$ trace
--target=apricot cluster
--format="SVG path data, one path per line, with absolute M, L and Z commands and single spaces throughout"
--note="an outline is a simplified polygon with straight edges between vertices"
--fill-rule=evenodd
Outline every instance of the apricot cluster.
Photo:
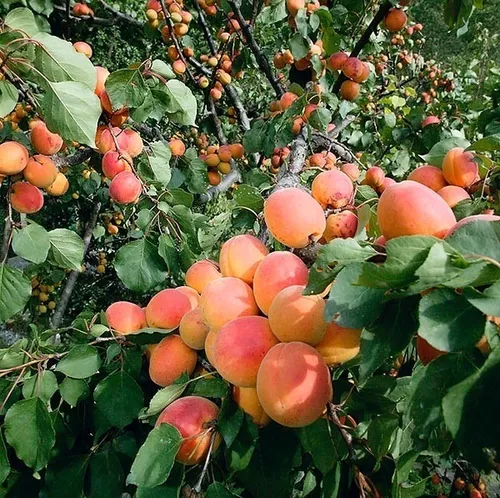
M 32 296 L 36 298 L 39 303 L 36 307 L 36 311 L 41 314 L 44 314 L 55 309 L 56 305 L 54 294 L 56 290 L 61 284 L 61 282 L 57 282 L 53 284 L 49 285 L 41 283 L 40 277 L 35 277 L 31 279 L 32 292 Z
M 9 114 L 1 119 L 0 120 L 0 130 L 3 129 L 4 123 L 9 123 L 13 131 L 19 130 L 19 123 L 24 119 L 25 119 L 32 109 L 31 105 L 24 105 L 21 103 L 17 103 L 13 111 Z
M 330 69 L 342 72 L 346 79 L 346 80 L 342 82 L 340 89 L 340 94 L 344 100 L 353 101 L 358 97 L 360 90 L 360 84 L 367 80 L 370 74 L 370 66 L 356 57 L 350 57 L 344 52 L 337 52 L 332 54 L 328 60 L 328 66 Z
M 145 9 L 145 13 L 148 24 L 152 29 L 157 29 L 160 25 L 160 21 L 162 24 L 160 30 L 163 39 L 167 41 L 171 39 L 173 34 L 176 38 L 180 38 L 187 34 L 189 30 L 189 25 L 192 20 L 192 14 L 188 11 L 184 9 L 184 4 L 183 0 L 165 0 L 166 12 L 169 19 L 169 23 L 165 23 L 165 13 L 159 0 L 148 0 Z
M 242 160 L 244 155 L 244 147 L 239 143 L 219 145 L 210 145 L 205 149 L 200 149 L 200 159 L 204 161 L 207 167 L 209 183 L 214 186 L 219 184 L 222 178 L 221 175 L 226 175 L 231 171 L 232 167 L 231 162 L 233 161 Z

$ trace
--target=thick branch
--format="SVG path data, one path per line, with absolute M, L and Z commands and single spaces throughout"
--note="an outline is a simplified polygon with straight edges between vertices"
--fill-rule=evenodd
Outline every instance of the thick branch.
M 342 131 L 350 125 L 355 120 L 355 116 L 351 115 L 347 115 L 340 123 L 336 124 L 334 129 L 328 134 L 329 137 L 333 139 L 338 137 Z
M 93 149 L 89 147 L 85 147 L 78 150 L 73 154 L 69 156 L 64 156 L 56 155 L 52 156 L 52 159 L 58 167 L 73 166 L 81 164 L 87 160 L 91 157 L 93 153 Z
M 216 135 L 218 139 L 221 144 L 226 144 L 227 142 L 226 138 L 224 135 L 221 122 L 217 113 L 214 101 L 210 93 L 207 93 L 207 104 L 208 110 L 213 120 L 215 129 Z
M 349 149 L 339 142 L 328 136 L 320 133 L 314 133 L 311 139 L 311 146 L 314 151 L 320 151 L 325 150 L 332 151 L 335 155 L 341 159 L 346 162 L 351 162 L 355 161 L 355 156 Z
M 219 194 L 224 192 L 230 189 L 233 184 L 241 181 L 241 174 L 236 164 L 232 163 L 232 170 L 222 178 L 221 182 L 217 185 L 209 188 L 206 193 L 200 196 L 200 202 L 205 203 Z
M 75 16 L 70 13 L 68 19 L 72 21 L 83 22 L 87 22 L 92 23 L 98 25 L 110 26 L 116 24 L 117 19 L 113 18 L 104 18 L 92 16 L 84 15 L 86 16 Z M 65 15 L 66 15 L 66 11 L 65 7 L 54 5 L 54 10 L 59 11 Z

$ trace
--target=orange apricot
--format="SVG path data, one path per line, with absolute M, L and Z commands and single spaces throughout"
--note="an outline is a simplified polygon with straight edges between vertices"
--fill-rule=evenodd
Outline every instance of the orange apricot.
M 124 151 L 128 152 L 129 141 L 126 132 L 117 127 L 114 127 L 110 130 L 106 125 L 100 125 L 97 129 L 95 142 L 98 150 L 102 155 L 109 151 L 116 151 L 116 143 L 120 152 Z
M 359 96 L 360 90 L 360 85 L 356 82 L 351 80 L 347 80 L 342 83 L 340 89 L 340 94 L 343 99 L 349 101 L 353 101 Z
M 218 150 L 217 153 L 218 157 L 220 161 L 228 163 L 230 162 L 232 158 L 231 151 L 229 145 L 221 145 Z
M 209 332 L 209 329 L 204 319 L 200 308 L 195 308 L 185 314 L 180 321 L 179 330 L 179 334 L 186 345 L 196 350 L 204 350 L 206 338 Z
M 28 150 L 20 143 L 12 141 L 7 141 L 0 144 L 0 175 L 15 175 L 22 172 L 27 165 L 29 158 Z
M 45 155 L 53 155 L 60 151 L 63 145 L 63 139 L 57 134 L 51 132 L 43 121 L 39 121 L 31 130 L 30 138 L 33 148 L 39 153 Z
M 184 143 L 182 140 L 173 138 L 175 139 L 170 139 L 169 145 L 171 152 L 174 157 L 179 157 L 185 154 L 186 148 Z
M 328 243 L 335 238 L 341 238 L 345 239 L 354 237 L 356 234 L 358 226 L 358 217 L 353 212 L 345 210 L 339 213 L 329 215 L 326 221 L 326 228 L 323 236 Z
M 84 54 L 87 58 L 91 58 L 93 52 L 91 46 L 87 43 L 83 41 L 79 41 L 72 44 L 76 52 Z
M 356 164 L 352 163 L 346 163 L 341 166 L 341 171 L 347 175 L 353 182 L 357 180 L 359 178 L 360 174 L 359 168 Z
M 381 194 L 390 186 L 396 183 L 397 183 L 396 180 L 393 179 L 388 177 L 385 177 L 381 185 L 376 188 L 377 192 L 380 194 Z
M 178 327 L 183 316 L 191 310 L 191 304 L 188 297 L 184 294 L 175 289 L 164 289 L 153 296 L 146 307 L 146 319 L 149 327 L 172 330 Z
M 285 110 L 292 105 L 292 104 L 298 97 L 297 95 L 291 92 L 286 92 L 281 96 L 280 101 L 280 105 L 282 110 Z
M 233 159 L 240 159 L 243 157 L 244 153 L 244 148 L 242 144 L 239 143 L 235 143 L 230 145 L 230 147 L 231 155 Z
M 50 157 L 37 154 L 31 157 L 28 162 L 26 167 L 23 171 L 24 178 L 33 185 L 40 188 L 45 188 L 50 186 L 56 179 L 58 172 L 57 167 Z
M 217 332 L 212 330 L 210 330 L 206 337 L 204 347 L 206 356 L 211 365 L 215 367 L 216 369 L 215 361 L 214 346 L 217 334 Z
M 319 108 L 320 107 L 316 104 L 307 104 L 304 109 L 304 111 L 302 117 L 303 121 L 306 122 L 308 121 L 311 115 L 315 110 Z
M 67 178 L 63 173 L 59 172 L 56 177 L 53 183 L 49 186 L 44 189 L 50 195 L 55 197 L 64 195 L 68 191 L 69 187 L 69 182 Z
M 202 260 L 194 263 L 186 272 L 185 281 L 188 286 L 194 289 L 201 295 L 207 284 L 214 280 L 223 277 L 219 270 L 219 266 L 216 262 L 209 260 Z
M 474 156 L 473 153 L 464 150 L 463 148 L 457 147 L 448 151 L 443 160 L 442 167 L 442 171 L 445 179 L 450 184 L 465 188 L 470 187 L 477 179 L 479 172 L 478 165 L 473 160 Z
M 258 398 L 256 387 L 242 387 L 234 386 L 232 392 L 232 399 L 244 412 L 250 416 L 254 424 L 260 427 L 264 427 L 269 423 L 271 419 L 265 412 Z
M 142 185 L 139 179 L 130 171 L 123 171 L 115 176 L 112 180 L 109 189 L 109 197 L 115 202 L 119 204 L 125 204 L 134 203 L 139 197 L 142 189 Z
M 324 209 L 329 208 L 337 209 L 348 205 L 352 200 L 354 189 L 352 181 L 345 173 L 337 169 L 333 169 L 328 171 L 323 172 L 316 176 L 312 184 L 311 191 L 313 197 Z
M 417 354 L 421 362 L 424 366 L 431 362 L 434 359 L 445 354 L 445 351 L 441 351 L 435 348 L 428 343 L 425 339 L 418 335 L 417 336 L 417 343 L 416 341 L 417 349 Z
M 431 115 L 424 118 L 421 125 L 423 129 L 424 128 L 427 126 L 432 125 L 436 125 L 440 124 L 440 119 L 436 116 Z
M 330 322 L 327 326 L 324 338 L 315 346 L 316 350 L 320 353 L 327 365 L 338 365 L 347 362 L 356 356 L 360 350 L 361 330 L 359 329 L 345 328 L 338 325 L 334 322 Z
M 286 427 L 301 427 L 309 425 L 320 418 L 333 394 L 330 372 L 321 355 L 312 346 L 299 342 L 279 343 L 269 351 L 262 362 L 258 372 L 256 388 L 259 400 L 265 412 L 276 422 Z
M 101 66 L 95 66 L 96 76 L 97 76 L 96 85 L 94 92 L 99 98 L 101 94 L 105 89 L 105 83 L 110 73 L 107 69 Z
M 112 179 L 120 173 L 124 171 L 130 171 L 133 169 L 131 168 L 133 161 L 129 154 L 125 152 L 120 153 L 114 150 L 110 150 L 104 154 L 101 164 L 103 173 L 108 179 Z
M 376 166 L 372 166 L 366 171 L 365 178 L 362 183 L 370 186 L 375 189 L 379 188 L 382 185 L 385 178 L 385 173 L 380 167 Z
M 299 10 L 305 8 L 305 0 L 287 0 L 286 3 L 287 9 L 289 13 L 293 16 L 297 14 Z
M 338 71 L 342 70 L 342 69 L 344 62 L 350 57 L 344 52 L 340 51 L 331 55 L 328 60 L 328 66 L 333 70 L 338 70 Z
M 124 335 L 140 330 L 147 327 L 145 312 L 143 308 L 133 303 L 125 301 L 118 301 L 110 305 L 106 310 L 106 319 L 109 327 L 119 334 Z
M 192 310 L 198 307 L 199 307 L 200 296 L 198 292 L 194 289 L 188 286 L 180 286 L 175 289 L 185 295 L 189 299 L 191 307 Z
M 395 32 L 399 31 L 405 27 L 407 22 L 407 17 L 405 13 L 402 9 L 395 8 L 391 8 L 387 14 L 384 20 L 384 25 L 389 32 Z
M 442 197 L 451 208 L 455 207 L 460 201 L 465 200 L 470 200 L 471 198 L 467 191 L 460 187 L 453 185 L 447 185 L 439 190 L 437 193 Z
M 20 181 L 13 184 L 10 188 L 10 194 L 9 201 L 13 209 L 19 213 L 34 214 L 42 209 L 44 202 L 43 194 L 37 187 L 27 182 Z
M 443 173 L 440 168 L 433 166 L 429 165 L 425 165 L 419 167 L 412 171 L 408 177 L 408 180 L 412 180 L 422 184 L 437 192 L 448 184 L 444 177 Z

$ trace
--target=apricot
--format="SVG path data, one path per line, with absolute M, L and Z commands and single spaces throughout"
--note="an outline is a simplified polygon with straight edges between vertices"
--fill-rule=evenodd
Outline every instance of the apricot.
M 287 0 L 286 3 L 287 9 L 289 13 L 293 16 L 297 14 L 299 10 L 305 8 L 305 0 Z
M 99 98 L 100 98 L 101 106 L 108 114 L 113 115 L 125 113 L 128 111 L 124 108 L 114 109 L 110 99 L 109 95 L 106 90 L 103 90 L 100 95 Z
M 89 60 L 92 56 L 93 51 L 92 50 L 91 46 L 87 43 L 83 41 L 80 41 L 73 43 L 73 46 L 76 51 L 76 52 L 84 54 Z
M 353 101 L 359 96 L 360 90 L 360 84 L 351 80 L 347 80 L 342 83 L 340 89 L 340 94 L 343 99 L 349 101 Z
M 31 130 L 30 138 L 32 146 L 39 154 L 48 155 L 53 155 L 60 151 L 63 145 L 63 139 L 57 134 L 51 132 L 43 121 L 38 121 Z
M 235 143 L 230 145 L 230 147 L 231 155 L 233 159 L 240 159 L 243 157 L 244 153 L 244 148 L 242 144 L 239 143 Z
M 338 325 L 334 322 L 330 322 L 327 326 L 324 338 L 315 346 L 316 350 L 320 353 L 327 365 L 338 365 L 347 362 L 356 356 L 360 350 L 361 330 L 359 329 L 345 328 Z
M 453 185 L 447 185 L 439 190 L 437 193 L 442 197 L 451 208 L 455 207 L 460 201 L 468 199 L 469 200 L 471 198 L 467 191 L 460 187 Z
M 439 125 L 440 123 L 440 119 L 436 116 L 430 115 L 423 119 L 421 126 L 424 128 L 427 126 L 432 125 Z
M 189 299 L 191 307 L 192 310 L 198 307 L 199 307 L 200 296 L 198 292 L 194 289 L 188 286 L 180 286 L 175 289 L 179 292 L 180 292 L 185 295 Z
M 316 104 L 307 104 L 304 109 L 304 111 L 302 117 L 303 121 L 306 122 L 308 121 L 311 115 L 315 110 L 319 108 L 320 107 Z
M 191 310 L 191 304 L 187 296 L 175 289 L 164 289 L 153 296 L 146 307 L 146 319 L 149 327 L 172 330 L 178 327 L 183 316 Z
M 281 96 L 280 101 L 280 105 L 282 110 L 285 110 L 292 105 L 292 104 L 298 97 L 297 95 L 291 92 L 286 92 Z
M 179 75 L 184 74 L 186 71 L 186 66 L 182 60 L 175 60 L 172 64 L 172 68 L 175 73 Z
M 121 335 L 125 335 L 129 333 L 137 331 L 147 327 L 145 312 L 143 308 L 133 303 L 125 301 L 120 301 L 112 304 L 106 309 L 106 319 L 109 327 Z
M 231 238 L 222 245 L 219 258 L 221 272 L 224 277 L 235 277 L 240 279 L 252 286 L 254 274 L 258 265 L 269 253 L 268 249 L 260 240 L 253 236 L 248 234 L 243 234 Z
M 478 165 L 473 161 L 474 155 L 468 151 L 464 151 L 464 148 L 457 147 L 448 151 L 443 160 L 442 167 L 442 171 L 445 179 L 450 184 L 465 188 L 470 187 L 477 179 L 479 172 Z
M 105 89 L 105 83 L 110 73 L 107 69 L 101 66 L 95 66 L 96 76 L 97 76 L 96 85 L 94 92 L 99 98 L 101 94 Z
M 500 216 L 489 214 L 480 214 L 478 215 L 474 215 L 466 217 L 460 220 L 453 225 L 449 230 L 445 236 L 449 236 L 454 233 L 457 229 L 466 224 L 473 222 L 483 222 L 496 221 L 500 221 Z
M 218 332 L 226 323 L 241 316 L 258 315 L 258 309 L 250 286 L 238 278 L 232 277 L 224 277 L 213 280 L 206 286 L 201 295 L 200 306 L 205 320 L 210 329 Z
M 376 189 L 379 194 L 381 194 L 390 186 L 396 183 L 397 183 L 394 179 L 387 177 L 385 177 L 381 185 L 376 188 L 378 189 Z
M 362 183 L 370 186 L 375 189 L 376 189 L 382 185 L 385 178 L 385 172 L 381 168 L 377 166 L 372 166 L 366 171 L 365 178 Z
M 262 362 L 258 373 L 256 386 L 258 398 L 265 412 L 276 422 L 286 427 L 302 427 L 311 424 L 321 416 L 327 404 L 333 396 L 333 390 L 329 370 L 320 353 L 311 346 L 300 342 L 279 343 L 269 351 Z
M 40 188 L 45 188 L 51 185 L 55 181 L 58 171 L 56 166 L 49 156 L 35 155 L 29 159 L 26 167 L 23 171 L 24 178 L 33 185 Z
M 119 204 L 127 204 L 135 202 L 139 197 L 142 189 L 142 185 L 139 179 L 130 171 L 123 171 L 115 176 L 111 182 L 109 189 L 110 198 L 115 202 Z
M 384 25 L 389 32 L 395 32 L 399 31 L 405 27 L 407 22 L 407 17 L 405 13 L 402 9 L 395 8 L 391 8 L 387 14 L 384 20 Z
M 204 350 L 206 338 L 209 332 L 209 329 L 205 322 L 200 308 L 195 308 L 185 314 L 180 321 L 179 330 L 180 336 L 186 345 L 196 350 Z
M 260 427 L 264 427 L 269 423 L 271 419 L 265 412 L 258 398 L 256 387 L 242 387 L 234 386 L 232 392 L 232 399 L 244 412 L 250 416 L 254 424 Z
M 279 292 L 273 300 L 269 310 L 269 321 L 272 331 L 280 341 L 285 342 L 299 341 L 314 345 L 321 341 L 325 334 L 327 324 L 324 319 L 325 303 L 321 296 L 317 295 L 302 295 L 306 285 L 292 285 Z
M 63 173 L 59 172 L 56 177 L 53 183 L 49 186 L 44 189 L 49 195 L 54 196 L 62 196 L 68 191 L 69 187 L 69 182 L 67 178 Z
M 360 174 L 359 168 L 356 164 L 352 163 L 346 163 L 341 166 L 341 171 L 349 177 L 353 182 L 357 180 L 359 178 Z
M 171 139 L 169 143 L 170 151 L 171 149 L 172 156 L 177 157 L 183 156 L 186 150 L 186 149 L 185 145 L 182 140 L 178 139 Z
M 297 248 L 303 248 L 309 245 L 311 241 L 317 241 L 322 235 L 326 225 L 325 217 L 322 209 L 320 205 L 313 197 L 303 190 L 298 188 L 293 187 L 279 190 L 271 194 L 264 204 L 264 217 L 267 227 L 275 239 L 288 247 Z
M 417 339 L 416 343 L 417 347 L 417 354 L 421 362 L 424 366 L 431 362 L 434 359 L 445 354 L 445 351 L 441 351 L 435 348 L 428 343 L 425 339 L 418 335 L 417 334 Z
M 437 192 L 448 184 L 444 176 L 442 170 L 434 166 L 429 165 L 425 165 L 419 167 L 412 171 L 408 177 L 408 180 L 412 180 L 422 184 L 433 190 Z
M 444 199 L 431 189 L 417 182 L 407 180 L 388 187 L 380 197 L 377 213 L 378 223 L 384 237 L 389 240 L 395 237 L 406 235 L 431 235 L 442 238 L 456 222 L 455 215 Z
M 7 141 L 0 144 L 0 175 L 15 175 L 22 172 L 27 165 L 29 158 L 28 150 L 20 143 L 12 141 Z
M 131 129 L 126 129 L 122 132 L 128 139 L 125 147 L 123 147 L 130 155 L 133 159 L 134 158 L 141 154 L 143 150 L 143 142 L 141 136 L 135 131 Z
M 124 171 L 132 171 L 131 165 L 133 164 L 133 161 L 129 154 L 125 152 L 120 153 L 114 150 L 110 150 L 104 154 L 101 164 L 103 174 L 109 179 L 113 179 L 115 176 Z
M 229 145 L 221 145 L 218 150 L 217 153 L 219 160 L 219 161 L 223 162 L 228 163 L 230 162 L 232 158 L 231 151 L 229 147 Z
M 209 260 L 202 260 L 194 263 L 186 272 L 185 277 L 185 281 L 188 286 L 196 290 L 200 294 L 205 290 L 206 285 L 214 280 L 223 277 L 219 270 L 219 266 L 216 262 Z
M 183 441 L 176 455 L 176 460 L 182 464 L 187 465 L 194 465 L 203 462 L 206 458 L 209 452 L 213 435 L 212 432 L 215 428 L 215 424 L 219 411 L 219 409 L 216 404 L 209 400 L 198 396 L 187 396 L 176 400 L 166 407 L 157 419 L 156 426 L 166 423 L 175 427 L 181 435 Z M 216 450 L 220 444 L 220 435 L 216 435 L 212 447 L 212 451 Z
M 120 152 L 124 151 L 128 152 L 129 142 L 128 137 L 124 130 L 114 126 L 111 131 L 106 125 L 102 125 L 97 128 L 95 143 L 98 149 L 101 154 L 104 154 L 109 151 L 116 151 L 116 144 L 117 144 Z M 129 153 L 131 157 L 133 155 Z
M 324 209 L 329 208 L 337 209 L 348 205 L 353 197 L 354 189 L 352 181 L 346 174 L 341 171 L 336 169 L 332 169 L 321 173 L 317 175 L 312 183 L 311 192 L 313 197 Z
M 210 330 L 206 337 L 204 349 L 205 349 L 205 353 L 208 360 L 212 366 L 216 367 L 215 363 L 215 359 L 214 346 L 217 334 L 217 332 Z
M 328 243 L 335 238 L 341 238 L 345 239 L 354 237 L 356 234 L 358 226 L 358 217 L 352 212 L 347 210 L 336 214 L 329 215 L 326 221 L 326 228 L 323 236 Z
M 342 70 L 342 69 L 344 62 L 350 57 L 344 52 L 340 51 L 331 55 L 328 60 L 328 66 L 333 70 L 338 70 L 338 71 Z
M 20 213 L 33 214 L 41 210 L 44 203 L 43 193 L 35 186 L 27 182 L 15 182 L 10 188 L 10 196 L 9 201 L 13 209 Z
M 366 74 L 366 70 L 365 63 L 356 57 L 348 57 L 344 62 L 342 66 L 342 71 L 345 76 L 355 82 L 359 83 L 363 81 Z
M 326 164 L 326 158 L 320 153 L 315 153 L 310 156 L 309 161 L 309 165 L 312 167 L 323 168 Z

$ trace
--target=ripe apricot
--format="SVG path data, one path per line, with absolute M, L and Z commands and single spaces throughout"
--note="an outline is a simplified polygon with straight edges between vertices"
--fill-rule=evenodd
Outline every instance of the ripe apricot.
M 382 185 L 385 178 L 385 173 L 381 168 L 377 166 L 373 166 L 366 171 L 365 178 L 362 183 L 370 186 L 375 189 L 376 189 Z
M 219 266 L 216 262 L 209 260 L 202 260 L 197 262 L 196 262 L 186 271 L 185 278 L 186 284 L 194 289 L 200 294 L 203 292 L 207 284 L 214 280 L 223 277 L 219 270 Z
M 182 293 L 183 294 L 189 299 L 191 307 L 191 309 L 195 309 L 199 306 L 200 296 L 198 292 L 194 289 L 188 286 L 180 286 L 175 288 L 177 291 Z
M 387 240 L 404 235 L 432 235 L 442 238 L 456 222 L 455 216 L 452 210 L 438 194 L 424 185 L 410 180 L 406 180 L 388 187 L 383 193 L 380 198 L 377 211 L 378 223 L 383 235 Z
M 327 404 L 333 396 L 333 390 L 329 370 L 320 354 L 310 345 L 299 342 L 279 343 L 269 351 L 262 362 L 258 374 L 256 387 L 259 400 L 265 412 L 275 421 L 283 426 L 294 427 L 302 427 L 311 424 L 321 416 Z
M 417 336 L 417 343 L 416 341 L 417 349 L 417 354 L 420 360 L 424 366 L 431 362 L 434 359 L 447 353 L 439 350 L 429 344 L 425 339 L 418 335 Z
M 109 151 L 116 151 L 116 143 L 121 152 L 125 151 L 128 152 L 129 142 L 127 134 L 118 127 L 113 127 L 111 131 L 106 125 L 102 125 L 97 128 L 95 143 L 98 149 L 101 154 L 104 154 Z
M 391 8 L 387 14 L 384 20 L 384 25 L 389 32 L 395 32 L 399 31 L 405 27 L 407 22 L 407 17 L 405 13 L 402 9 L 395 8 Z
M 13 209 L 20 213 L 33 214 L 41 210 L 44 203 L 43 193 L 35 186 L 27 182 L 15 182 L 10 188 L 10 196 L 9 201 Z
M 69 182 L 67 178 L 63 173 L 59 172 L 56 177 L 53 183 L 49 186 L 44 189 L 49 195 L 54 196 L 61 196 L 65 194 L 69 188 Z
M 385 177 L 381 185 L 376 189 L 379 194 L 381 194 L 390 186 L 396 183 L 397 183 L 394 179 L 387 177 Z
M 465 188 L 470 187 L 477 179 L 479 173 L 478 166 L 473 160 L 474 156 L 471 152 L 466 151 L 462 148 L 458 147 L 448 151 L 443 160 L 442 167 L 442 171 L 445 179 L 450 184 Z
M 76 52 L 84 54 L 87 58 L 91 58 L 93 52 L 91 46 L 87 43 L 83 41 L 80 41 L 73 43 L 73 46 L 76 51 Z
M 280 101 L 280 105 L 282 110 L 285 110 L 292 105 L 292 104 L 298 97 L 297 95 L 291 92 L 286 92 L 281 96 Z
M 313 197 L 324 209 L 329 208 L 337 209 L 348 205 L 352 199 L 354 190 L 352 180 L 342 171 L 335 169 L 323 172 L 316 176 L 312 184 L 311 191 Z
M 264 357 L 271 348 L 279 342 L 272 331 L 267 318 L 256 316 L 243 316 L 226 323 L 217 333 L 213 347 L 214 359 L 219 374 L 226 380 L 234 385 L 242 387 L 255 387 L 258 370 Z
M 0 175 L 15 175 L 22 172 L 27 165 L 29 158 L 28 150 L 20 143 L 12 141 L 6 141 L 0 145 Z
M 182 140 L 173 138 L 175 139 L 170 140 L 169 145 L 171 152 L 174 157 L 179 157 L 185 154 L 186 149 L 185 145 Z
M 115 176 L 112 180 L 109 189 L 109 197 L 115 202 L 119 204 L 127 204 L 135 202 L 139 197 L 142 189 L 142 185 L 139 179 L 130 171 L 123 171 Z
M 306 122 L 308 121 L 311 115 L 315 110 L 319 108 L 320 107 L 316 104 L 307 104 L 304 109 L 304 111 L 302 117 L 303 121 Z
M 306 285 L 308 280 L 308 269 L 304 262 L 298 257 L 290 252 L 282 251 L 276 251 L 266 256 L 258 265 L 255 272 L 253 284 L 253 289 L 256 302 L 263 313 L 267 315 L 273 301 L 277 294 L 284 289 L 293 285 Z
M 342 70 L 342 67 L 344 63 L 349 57 L 345 52 L 340 51 L 331 55 L 328 60 L 328 66 L 333 70 L 338 70 L 338 71 Z
M 348 57 L 344 62 L 342 66 L 342 71 L 345 76 L 355 82 L 359 83 L 363 81 L 366 74 L 366 70 L 365 63 L 356 57 Z
M 57 134 L 51 132 L 43 121 L 38 121 L 31 130 L 30 138 L 33 148 L 39 153 L 45 155 L 53 155 L 60 151 L 63 145 L 63 139 Z
M 109 327 L 121 335 L 125 335 L 129 333 L 134 332 L 147 327 L 145 312 L 143 308 L 133 303 L 125 301 L 118 301 L 109 306 L 106 311 L 106 319 Z
M 264 427 L 269 423 L 271 419 L 265 412 L 258 398 L 256 387 L 243 387 L 233 386 L 232 397 L 234 401 L 244 412 L 250 416 L 254 424 L 260 427 Z
M 425 165 L 419 167 L 412 171 L 408 177 L 408 180 L 412 180 L 422 184 L 437 192 L 448 184 L 445 178 L 441 169 L 434 166 L 429 165 Z
M 328 243 L 335 238 L 341 238 L 345 239 L 354 237 L 356 234 L 358 226 L 358 217 L 353 212 L 345 210 L 339 213 L 329 215 L 326 221 L 326 228 L 323 236 Z
M 36 154 L 29 159 L 26 167 L 23 171 L 24 178 L 33 185 L 40 188 L 45 188 L 51 185 L 55 180 L 58 173 L 57 167 L 50 157 Z
M 228 163 L 230 162 L 232 158 L 231 151 L 229 145 L 221 145 L 218 150 L 217 153 L 218 157 L 220 161 Z
M 240 159 L 243 157 L 244 153 L 244 148 L 242 144 L 238 143 L 234 143 L 229 146 L 230 147 L 231 155 L 233 159 Z
M 299 10 L 305 8 L 305 0 L 287 0 L 286 3 L 287 9 L 289 13 L 293 16 L 297 14 Z
M 260 240 L 253 236 L 248 234 L 243 234 L 231 238 L 222 245 L 219 258 L 221 272 L 224 277 L 235 277 L 239 278 L 248 284 L 252 285 L 254 274 L 258 265 L 269 253 L 268 249 Z
M 324 338 L 315 346 L 316 350 L 320 353 L 327 365 L 338 365 L 347 362 L 356 356 L 360 350 L 361 330 L 359 329 L 345 328 L 338 325 L 334 322 L 330 322 L 327 326 Z
M 191 304 L 188 297 L 184 294 L 175 289 L 164 289 L 153 296 L 146 307 L 146 319 L 149 327 L 172 330 L 178 327 L 183 316 L 191 310 Z
M 349 101 L 353 101 L 359 96 L 360 88 L 360 84 L 351 80 L 345 80 L 341 85 L 340 90 L 340 94 L 343 99 Z
M 271 194 L 264 204 L 264 216 L 267 227 L 275 239 L 288 247 L 297 248 L 304 248 L 321 237 L 324 231 L 326 223 L 323 211 L 320 205 L 313 197 L 303 190 L 298 188 L 293 187 L 279 190 Z
M 423 119 L 421 126 L 424 128 L 427 126 L 432 125 L 436 125 L 440 124 L 440 119 L 436 116 L 430 115 Z
M 106 90 L 103 90 L 99 96 L 100 100 L 101 106 L 107 113 L 111 115 L 124 113 L 126 110 L 125 108 L 115 109 L 113 108 L 109 95 Z
M 159 342 L 151 354 L 149 366 L 149 374 L 152 381 L 161 387 L 165 387 L 173 384 L 175 380 L 184 373 L 191 375 L 196 367 L 197 359 L 197 355 L 196 351 L 188 347 L 178 335 L 171 334 L 167 336 Z
M 306 285 L 293 285 L 284 289 L 277 294 L 272 303 L 269 310 L 269 321 L 272 331 L 280 341 L 285 342 L 299 341 L 314 345 L 321 341 L 324 336 L 326 329 L 326 323 L 324 317 L 325 303 L 321 296 L 315 295 L 302 295 Z
M 105 153 L 102 159 L 102 171 L 105 176 L 109 179 L 113 179 L 115 176 L 124 171 L 132 171 L 131 165 L 133 164 L 133 161 L 129 154 L 125 152 L 120 153 L 112 150 Z
M 176 455 L 176 460 L 185 465 L 193 465 L 201 463 L 205 460 L 210 449 L 212 437 L 212 431 L 215 430 L 215 424 L 219 411 L 219 409 L 216 404 L 209 400 L 198 396 L 187 396 L 176 400 L 165 408 L 157 419 L 156 426 L 166 423 L 175 427 L 181 435 L 183 441 Z M 216 450 L 220 444 L 220 436 L 216 434 L 212 447 L 212 451 Z
M 452 234 L 459 228 L 466 224 L 473 222 L 483 222 L 496 221 L 500 221 L 500 216 L 489 214 L 480 214 L 478 215 L 474 215 L 463 218 L 454 224 L 449 230 L 446 235 L 447 236 Z
M 206 338 L 209 332 L 209 328 L 204 319 L 200 308 L 198 307 L 186 313 L 181 319 L 179 327 L 179 332 L 180 336 L 186 345 L 196 350 L 204 350 Z
M 442 197 L 451 208 L 455 207 L 460 201 L 465 200 L 470 200 L 471 198 L 467 191 L 460 187 L 453 185 L 447 185 L 439 190 L 437 193 Z
M 347 175 L 353 182 L 357 180 L 359 178 L 360 174 L 359 168 L 356 164 L 352 163 L 346 163 L 341 166 L 341 171 Z
M 143 142 L 140 134 L 135 131 L 131 129 L 125 129 L 123 132 L 127 139 L 126 145 L 122 148 L 127 152 L 128 152 L 131 157 L 134 158 L 141 154 L 143 150 Z
M 217 334 L 217 332 L 210 330 L 206 337 L 204 349 L 205 349 L 205 353 L 207 358 L 211 365 L 215 367 L 216 368 L 215 362 L 214 347 L 215 341 Z
M 213 280 L 206 286 L 201 295 L 200 306 L 205 320 L 210 329 L 218 332 L 225 324 L 234 319 L 242 316 L 257 315 L 258 309 L 251 288 L 246 283 L 239 279 L 234 277 L 224 277 Z
M 172 68 L 175 73 L 179 75 L 184 74 L 186 71 L 186 66 L 182 60 L 175 60 L 172 64 Z

